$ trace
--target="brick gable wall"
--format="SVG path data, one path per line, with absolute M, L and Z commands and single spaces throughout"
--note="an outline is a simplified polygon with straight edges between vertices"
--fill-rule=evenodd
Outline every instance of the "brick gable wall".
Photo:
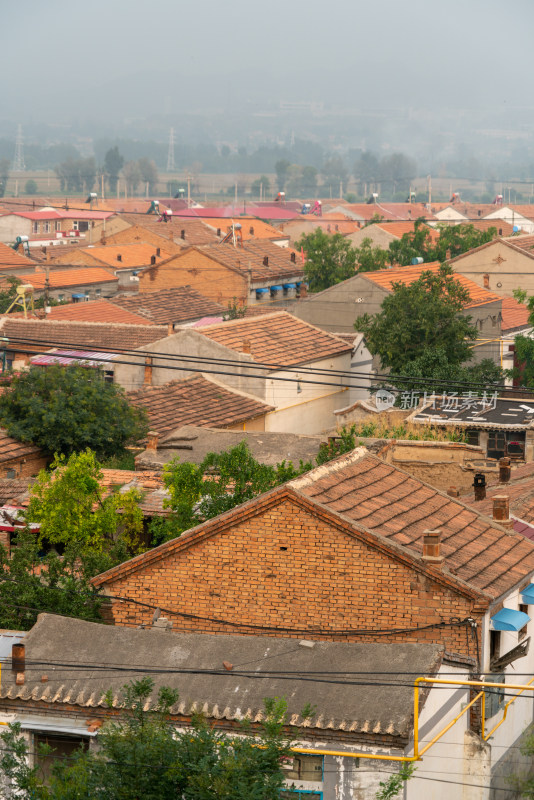
M 235 298 L 243 304 L 249 301 L 247 280 L 238 273 L 231 270 L 197 250 L 191 250 L 175 258 L 139 274 L 139 293 L 152 292 L 188 285 L 206 297 L 217 302 L 225 304 Z
M 474 601 L 447 587 L 338 528 L 288 498 L 212 536 L 201 537 L 190 547 L 175 551 L 107 584 L 106 589 L 110 595 L 125 597 L 161 608 L 163 615 L 172 619 L 175 630 L 277 635 L 350 641 L 400 641 L 445 642 L 446 649 L 468 655 L 474 655 L 474 644 L 468 642 L 464 626 L 382 636 L 375 634 L 336 635 L 334 630 L 412 628 L 470 616 L 481 618 L 473 610 Z M 150 625 L 154 609 L 113 600 L 110 615 L 117 625 Z M 251 627 L 237 628 L 218 622 L 190 619 L 168 613 L 167 608 L 206 618 L 234 621 Z M 299 630 L 263 631 L 261 626 Z M 312 629 L 320 629 L 322 633 L 313 634 Z

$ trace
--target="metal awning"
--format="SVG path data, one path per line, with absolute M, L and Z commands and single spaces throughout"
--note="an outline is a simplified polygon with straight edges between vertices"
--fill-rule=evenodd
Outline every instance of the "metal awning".
M 518 631 L 524 627 L 530 620 L 530 617 L 525 613 L 518 610 L 514 610 L 503 608 L 490 619 L 491 629 L 498 631 Z
M 276 286 L 271 286 L 270 289 L 272 291 L 282 291 L 282 288 L 284 288 L 280 285 L 274 285 Z
M 269 289 L 265 288 L 258 288 L 254 291 L 256 291 L 256 294 L 261 294 L 268 293 L 269 291 Z
M 287 283 L 283 285 L 284 290 L 285 289 L 295 289 L 297 288 L 297 284 L 295 283 Z
M 521 591 L 522 600 L 524 604 L 534 604 L 534 583 L 530 583 L 526 588 Z

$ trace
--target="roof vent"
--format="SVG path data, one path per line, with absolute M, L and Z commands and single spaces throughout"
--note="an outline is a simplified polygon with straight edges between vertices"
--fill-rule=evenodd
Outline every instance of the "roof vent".
M 119 252 L 119 254 L 117 254 L 117 261 L 122 262 L 122 256 Z
M 152 255 L 150 261 L 150 265 L 155 265 L 156 263 L 156 256 L 154 255 Z
M 268 266 L 269 264 L 269 258 L 266 254 L 263 259 L 263 266 Z
M 511 458 L 504 457 L 499 460 L 499 483 L 506 483 L 510 481 L 511 475 Z
M 222 236 L 221 235 L 221 228 L 217 228 L 216 231 L 217 238 L 218 237 Z
M 292 252 L 290 256 L 290 259 L 292 263 L 296 263 L 296 253 L 294 252 Z
M 473 482 L 475 501 L 483 501 L 486 497 L 486 478 L 484 473 L 475 473 Z
M 181 229 L 181 231 L 180 235 L 182 240 L 185 240 L 185 229 Z
M 252 236 L 254 236 L 254 228 L 252 225 L 249 229 L 249 234 Z
M 156 250 L 156 256 L 159 257 L 160 257 L 161 253 L 161 249 L 158 247 Z

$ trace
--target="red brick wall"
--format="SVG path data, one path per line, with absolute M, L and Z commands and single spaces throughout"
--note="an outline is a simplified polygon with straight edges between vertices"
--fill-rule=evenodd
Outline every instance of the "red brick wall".
M 4 478 L 9 477 L 8 472 L 14 469 L 16 478 L 31 477 L 36 476 L 40 470 L 45 469 L 49 463 L 49 459 L 41 453 L 36 453 L 38 454 L 25 456 L 24 458 L 15 458 L 8 460 L 2 461 L 0 465 L 0 478 Z
M 161 608 L 162 614 L 173 620 L 174 629 L 213 632 L 279 635 L 352 641 L 444 641 L 451 651 L 473 655 L 473 647 L 468 651 L 464 626 L 382 637 L 375 634 L 338 636 L 335 630 L 409 628 L 472 615 L 473 602 L 380 551 L 321 520 L 289 499 L 284 499 L 280 504 L 211 537 L 197 540 L 193 547 L 172 554 L 106 586 L 110 594 L 145 602 Z M 150 623 L 154 611 L 133 604 L 114 601 L 111 612 L 116 625 Z M 237 629 L 221 623 L 183 618 L 168 613 L 167 608 L 203 617 L 234 621 L 251 627 Z M 262 631 L 261 626 L 296 629 L 301 632 Z M 320 629 L 323 633 L 315 634 L 309 629 Z
M 248 287 L 246 279 L 239 274 L 227 268 L 196 250 L 191 250 L 152 269 L 142 272 L 139 276 L 139 292 L 149 292 L 189 285 L 202 294 L 210 299 L 224 304 L 235 297 L 241 302 L 248 302 Z

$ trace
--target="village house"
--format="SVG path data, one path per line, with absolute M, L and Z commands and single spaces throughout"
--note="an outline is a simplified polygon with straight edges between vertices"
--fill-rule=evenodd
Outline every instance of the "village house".
M 28 236 L 30 246 L 36 246 L 48 243 L 80 239 L 90 240 L 94 225 L 112 217 L 114 213 L 110 211 L 75 208 L 68 209 L 47 207 L 42 209 L 27 211 L 16 211 L 0 216 L 0 241 L 9 244 L 13 244 L 18 236 Z
M 179 699 L 170 710 L 169 721 L 179 731 L 188 731 L 193 714 L 200 713 L 221 734 L 239 735 L 242 722 L 248 720 L 248 734 L 256 734 L 265 714 L 264 697 L 287 697 L 287 735 L 292 741 L 292 754 L 283 763 L 286 788 L 280 795 L 287 800 L 336 800 L 340 797 L 372 797 L 405 760 L 417 762 L 417 779 L 407 782 L 405 796 L 409 800 L 450 800 L 451 781 L 436 782 L 446 758 L 446 775 L 456 784 L 480 786 L 480 775 L 489 773 L 488 747 L 470 728 L 468 687 L 430 684 L 434 680 L 466 680 L 474 661 L 451 656 L 439 645 L 424 643 L 358 643 L 267 638 L 258 631 L 253 635 L 218 635 L 187 632 L 169 632 L 167 619 L 162 615 L 148 629 L 136 630 L 103 625 L 42 613 L 31 631 L 0 633 L 0 651 L 6 667 L 0 692 L 0 723 L 19 723 L 35 763 L 46 771 L 50 757 L 44 756 L 38 745 L 52 746 L 55 757 L 68 757 L 77 746 L 85 750 L 98 747 L 98 735 L 102 725 L 119 717 L 124 683 L 138 679 L 146 668 L 155 684 L 146 708 L 153 706 L 158 691 L 162 686 L 179 689 Z M 413 678 L 425 677 L 418 703 L 414 698 Z M 88 663 L 96 666 L 88 672 L 75 668 Z M 498 774 L 492 784 L 506 786 L 505 780 Z M 108 691 L 114 700 L 111 708 L 105 701 Z M 436 736 L 439 740 L 418 756 Z M 444 729 L 459 715 L 450 732 Z M 293 677 L 290 692 L 286 675 Z M 311 710 L 308 717 L 302 715 L 306 707 Z M 38 675 L 31 665 L 40 664 Z
M 346 237 L 354 247 L 360 247 L 365 239 L 369 239 L 373 247 L 379 247 L 386 250 L 392 242 L 400 240 L 404 234 L 413 234 L 415 230 L 415 220 L 413 221 L 383 221 L 371 224 L 355 232 L 350 234 Z M 435 243 L 439 237 L 439 232 L 429 226 L 423 222 L 423 227 L 428 230 L 431 243 Z
M 27 442 L 22 442 L 9 436 L 5 430 L 0 429 L 0 477 L 8 479 L 18 479 L 25 478 L 37 475 L 40 470 L 47 467 L 49 460 L 39 447 Z
M 69 252 L 57 251 L 48 251 L 53 266 L 63 264 L 106 268 L 113 272 L 126 270 L 130 276 L 132 270 L 139 270 L 143 267 L 160 263 L 169 258 L 170 253 L 158 247 L 142 242 L 114 245 L 110 244 L 78 248 Z
M 217 236 L 216 231 L 207 225 L 200 219 L 185 219 L 166 214 L 148 214 L 130 212 L 117 215 L 94 229 L 95 241 L 99 240 L 103 244 L 135 243 L 138 239 L 164 248 L 169 252 L 175 252 L 172 246 L 179 250 L 192 246 L 210 245 L 219 242 L 222 237 Z M 164 203 L 161 211 L 165 210 Z M 165 245 L 160 241 L 165 240 Z
M 94 586 L 109 596 L 109 620 L 119 626 L 150 625 L 156 607 L 176 631 L 253 634 L 260 625 L 264 636 L 326 641 L 439 643 L 461 660 L 472 659 L 472 675 L 514 685 L 519 674 L 532 673 L 534 665 L 528 646 L 533 627 L 528 611 L 533 603 L 534 542 L 515 532 L 503 516 L 492 520 L 459 500 L 435 489 L 360 447 L 210 521 L 93 579 Z M 481 757 L 494 779 L 515 769 L 506 752 L 510 742 L 517 746 L 531 721 L 530 704 L 510 703 L 503 721 L 504 692 L 498 691 L 487 696 L 485 732 L 502 721 L 489 742 L 473 720 L 468 738 L 453 739 L 466 748 L 462 756 L 476 758 L 480 774 Z
M 283 303 L 295 298 L 305 283 L 302 261 L 293 250 L 280 247 L 267 240 L 251 240 L 235 247 L 230 242 L 202 247 L 191 247 L 159 264 L 146 268 L 139 273 L 139 292 L 143 293 L 189 285 L 208 298 L 225 305 L 229 302 L 236 301 L 245 305 L 274 302 Z
M 141 347 L 139 356 L 132 356 L 128 365 L 115 365 L 115 380 L 129 391 L 150 383 L 155 386 L 193 375 L 196 371 L 213 372 L 215 378 L 229 387 L 253 396 L 274 409 L 265 417 L 265 430 L 317 434 L 334 427 L 334 410 L 348 403 L 353 382 L 350 377 L 352 345 L 299 320 L 286 312 L 278 312 L 194 328 L 183 328 L 157 345 Z
M 309 296 L 295 304 L 291 310 L 297 317 L 326 330 L 348 333 L 354 331 L 357 318 L 367 313 L 371 315 L 381 312 L 381 303 L 392 291 L 392 287 L 395 282 L 410 284 L 420 278 L 422 273 L 428 271 L 436 273 L 440 267 L 438 261 L 414 266 L 401 267 L 358 274 L 325 290 Z M 463 313 L 471 318 L 472 322 L 477 328 L 480 344 L 473 348 L 473 359 L 475 363 L 489 357 L 500 365 L 501 305 L 502 298 L 494 291 L 484 288 L 457 270 L 454 263 L 457 281 L 470 293 L 470 301 L 465 307 Z M 375 360 L 375 369 L 379 368 Z
M 523 289 L 530 295 L 534 294 L 534 249 L 534 238 L 530 236 L 515 236 L 508 239 L 498 238 L 456 257 L 449 262 L 457 274 L 461 274 L 481 287 L 507 297 L 513 297 L 514 290 Z
M 86 268 L 56 270 L 45 270 L 41 268 L 37 271 L 22 276 L 23 283 L 33 286 L 33 293 L 35 297 L 40 297 L 48 291 L 48 297 L 61 301 L 68 300 L 74 302 L 110 297 L 117 293 L 119 280 L 111 271 L 98 267 Z

